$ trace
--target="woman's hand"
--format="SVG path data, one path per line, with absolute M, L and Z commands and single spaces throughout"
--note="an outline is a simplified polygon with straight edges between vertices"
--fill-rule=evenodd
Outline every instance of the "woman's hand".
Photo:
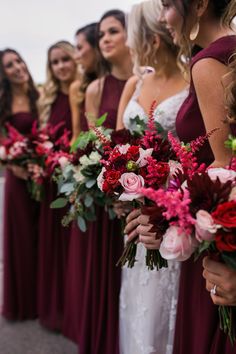
M 203 260 L 203 268 L 204 266 L 203 276 L 206 280 L 206 288 L 211 294 L 212 301 L 217 305 L 236 306 L 236 270 L 235 270 L 224 264 L 213 260 L 206 256 Z M 215 289 L 215 294 L 210 290 Z
M 12 171 L 12 172 L 15 176 L 21 179 L 26 180 L 28 179 L 28 172 L 25 168 L 15 165 L 11 165 L 7 167 Z
M 126 226 L 124 230 L 125 234 L 127 234 L 128 238 L 127 241 L 129 242 L 133 240 L 135 238 L 139 236 L 139 234 L 137 231 L 137 226 L 139 225 L 139 221 L 138 218 L 141 214 L 141 209 L 139 208 L 140 209 L 135 209 L 129 213 L 129 214 L 126 219 Z
M 157 234 L 154 232 L 150 232 L 151 228 L 152 230 L 153 225 L 149 223 L 150 217 L 151 216 L 144 215 L 142 214 L 138 217 L 139 225 L 137 228 L 137 231 L 139 235 L 139 241 L 142 242 L 146 249 L 159 249 L 161 241 L 159 240 L 161 239 L 157 239 Z

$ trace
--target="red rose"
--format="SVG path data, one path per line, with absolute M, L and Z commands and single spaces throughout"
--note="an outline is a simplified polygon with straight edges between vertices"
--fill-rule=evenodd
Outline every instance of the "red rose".
M 216 224 L 222 225 L 223 227 L 230 228 L 236 228 L 236 201 L 233 200 L 233 201 L 226 202 L 218 205 L 218 206 L 214 212 L 211 215 L 214 220 Z
M 136 161 L 139 157 L 139 147 L 137 146 L 130 146 L 127 152 L 127 160 L 131 160 Z
M 125 129 L 122 129 L 118 130 L 114 130 L 111 134 L 111 140 L 115 145 L 122 144 L 126 144 L 130 142 L 131 138 L 131 134 L 129 130 Z
M 223 230 L 218 231 L 215 238 L 216 246 L 217 247 L 219 251 L 225 251 L 232 252 L 236 251 L 236 229 L 230 232 L 227 232 Z
M 118 171 L 111 170 L 106 172 L 105 177 L 106 182 L 110 185 L 112 189 L 116 188 L 119 183 L 119 180 L 121 176 L 121 173 Z

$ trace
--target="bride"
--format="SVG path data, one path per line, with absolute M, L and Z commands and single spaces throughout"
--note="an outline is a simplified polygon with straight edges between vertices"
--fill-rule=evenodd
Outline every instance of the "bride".
M 122 129 L 124 126 L 131 131 L 135 129 L 133 118 L 138 115 L 142 120 L 146 121 L 149 110 L 154 100 L 158 103 L 154 112 L 155 120 L 159 122 L 165 130 L 175 132 L 175 121 L 178 110 L 188 93 L 188 87 L 177 65 L 178 48 L 172 43 L 171 36 L 160 20 L 161 6 L 159 0 L 147 0 L 132 7 L 128 23 L 128 42 L 133 58 L 135 76 L 128 80 L 122 95 L 119 107 L 117 129 Z M 176 307 L 178 294 L 179 272 L 179 264 L 175 262 L 169 262 L 169 267 L 159 270 L 147 270 L 145 263 L 146 250 L 142 244 L 138 242 L 137 253 L 137 261 L 132 269 L 124 268 L 122 272 L 122 282 L 120 298 L 120 354 L 171 354 L 174 334 Z M 126 227 L 127 239 L 130 240 L 137 236 L 131 221 Z M 128 217 L 128 221 L 136 218 L 140 210 L 133 210 Z M 151 70 L 141 70 L 141 67 L 151 67 Z

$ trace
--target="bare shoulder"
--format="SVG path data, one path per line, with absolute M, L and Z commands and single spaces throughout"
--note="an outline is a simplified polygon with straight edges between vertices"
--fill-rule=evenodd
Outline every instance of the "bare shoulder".
M 69 90 L 69 93 L 72 94 L 72 95 L 77 93 L 80 88 L 81 84 L 81 80 L 77 80 L 73 82 L 72 81 L 72 85 L 71 83 Z
M 214 58 L 204 58 L 195 63 L 192 69 L 192 75 L 193 81 L 195 85 L 206 86 L 212 86 L 212 89 L 214 89 L 214 84 L 217 83 L 221 83 L 224 75 L 229 71 L 228 67 Z
M 101 91 L 104 84 L 104 77 L 97 79 L 91 82 L 88 86 L 86 92 L 86 96 L 91 97 L 96 97 L 100 92 Z

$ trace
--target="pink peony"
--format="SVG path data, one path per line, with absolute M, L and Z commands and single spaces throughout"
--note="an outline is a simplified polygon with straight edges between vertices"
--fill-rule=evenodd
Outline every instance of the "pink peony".
M 163 240 L 160 246 L 160 253 L 163 258 L 169 260 L 184 261 L 188 259 L 192 254 L 195 250 L 197 244 L 194 238 L 182 232 L 182 230 L 180 233 L 180 228 L 176 226 L 170 226 L 167 230 L 165 234 L 163 236 Z
M 226 183 L 227 181 L 231 181 L 235 180 L 236 176 L 236 172 L 232 170 L 228 170 L 224 168 L 209 168 L 207 172 L 212 181 L 216 181 L 217 177 L 218 177 L 221 183 Z
M 195 226 L 196 232 L 195 234 L 196 238 L 199 242 L 206 241 L 210 241 L 214 240 L 215 236 L 214 234 L 216 233 L 218 228 L 214 221 L 212 217 L 207 211 L 203 210 L 199 210 L 196 214 L 196 222 Z
M 123 173 L 119 180 L 119 181 L 124 189 L 124 192 L 120 195 L 119 200 L 124 201 L 131 201 L 138 198 L 142 196 L 142 194 L 138 193 L 139 189 L 144 186 L 144 181 L 143 177 L 132 172 L 128 173 Z

